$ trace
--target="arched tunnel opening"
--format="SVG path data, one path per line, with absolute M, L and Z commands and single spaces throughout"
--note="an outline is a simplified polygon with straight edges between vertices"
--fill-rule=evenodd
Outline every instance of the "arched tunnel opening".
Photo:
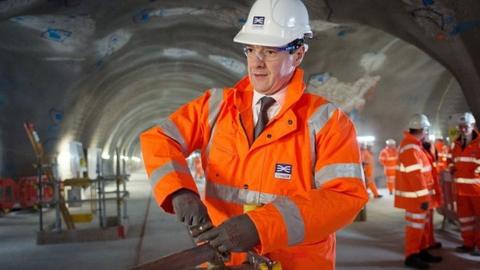
M 140 134 L 160 124 L 180 107 L 202 96 L 212 88 L 232 87 L 249 73 L 242 44 L 234 43 L 232 39 L 248 20 L 248 12 L 254 1 L 187 1 L 64 1 L 48 0 L 25 1 L 5 0 L 0 2 L 0 117 L 0 180 L 18 182 L 27 177 L 38 180 L 38 160 L 24 129 L 23 123 L 32 123 L 46 156 L 56 169 L 54 175 L 59 179 L 94 179 L 111 177 L 103 192 L 119 196 L 122 191 L 133 203 L 129 210 L 130 232 L 117 233 L 137 244 L 135 248 L 122 247 L 125 257 L 117 262 L 91 260 L 92 267 L 125 268 L 193 246 L 187 232 L 174 219 L 174 215 L 162 212 L 162 202 L 153 199 L 155 188 L 146 174 L 140 140 Z M 480 4 L 473 1 L 431 1 L 409 0 L 385 3 L 371 0 L 353 1 L 305 0 L 313 35 L 302 63 L 306 92 L 323 97 L 342 110 L 354 123 L 357 137 L 372 140 L 371 151 L 375 159 L 373 178 L 384 197 L 382 201 L 370 199 L 366 208 L 379 223 L 394 228 L 376 227 L 370 222 L 356 223 L 339 233 L 339 244 L 345 252 L 338 251 L 337 269 L 401 268 L 403 261 L 402 246 L 387 246 L 384 252 L 379 250 L 388 237 L 375 234 L 375 230 L 388 234 L 390 229 L 396 241 L 403 241 L 403 213 L 394 208 L 394 195 L 388 194 L 383 167 L 378 160 L 387 139 L 401 142 L 413 114 L 422 113 L 430 119 L 430 139 L 443 138 L 447 144 L 453 143 L 459 134 L 457 122 L 462 113 L 471 112 L 474 117 L 479 118 L 480 52 L 476 49 L 479 45 Z M 474 269 L 478 258 L 448 255 L 461 238 L 459 219 L 452 229 L 439 237 L 447 246 L 440 254 L 464 269 Z M 44 217 L 53 229 L 68 227 L 61 210 L 55 209 L 55 198 Z M 364 244 L 381 253 L 379 260 L 350 258 Z M 104 214 L 111 210 L 125 217 L 121 200 L 112 200 L 103 208 Z M 83 187 L 78 196 L 95 202 L 103 197 L 92 187 L 87 190 Z M 0 224 L 18 224 L 7 218 L 23 208 L 19 202 L 0 218 Z M 196 151 L 186 160 L 194 176 L 195 159 L 201 155 Z M 450 219 L 444 212 L 437 214 L 435 226 L 444 228 L 441 218 Z M 158 226 L 160 231 L 151 234 L 151 241 L 145 241 L 149 226 Z M 67 188 L 55 196 L 63 196 L 68 201 L 74 192 Z M 12 253 L 7 265 L 18 263 L 19 255 Z M 130 176 L 124 190 L 117 177 Z M 205 199 L 205 174 L 199 182 Z M 28 217 L 31 223 L 37 223 L 37 212 Z M 361 242 L 363 237 L 378 240 L 374 243 Z M 178 243 L 166 236 L 170 230 L 172 237 L 178 237 Z M 35 235 L 38 243 L 49 237 Z M 59 259 L 58 267 L 71 261 Z M 91 212 L 96 213 L 103 207 L 99 204 Z M 1 234 L 14 234 L 13 227 Z M 0 183 L 0 210 L 3 189 Z M 36 230 L 27 227 L 31 237 Z M 33 264 L 25 264 L 25 269 L 33 268 Z M 93 213 L 91 225 L 97 222 Z M 35 248 L 22 244 L 33 252 Z M 58 269 L 45 263 L 46 268 Z M 99 223 L 109 224 L 107 218 Z M 17 193 L 25 192 L 19 187 Z

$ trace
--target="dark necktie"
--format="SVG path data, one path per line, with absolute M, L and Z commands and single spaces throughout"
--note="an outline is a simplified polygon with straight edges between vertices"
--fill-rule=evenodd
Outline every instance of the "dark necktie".
M 261 105 L 260 111 L 259 111 L 257 123 L 256 123 L 254 131 L 254 140 L 259 136 L 264 129 L 268 123 L 268 116 L 267 112 L 270 107 L 275 103 L 275 99 L 272 98 L 267 96 L 265 96 L 260 99 Z
M 464 149 L 466 147 L 467 143 L 466 144 L 466 139 L 464 136 L 462 139 L 462 149 Z

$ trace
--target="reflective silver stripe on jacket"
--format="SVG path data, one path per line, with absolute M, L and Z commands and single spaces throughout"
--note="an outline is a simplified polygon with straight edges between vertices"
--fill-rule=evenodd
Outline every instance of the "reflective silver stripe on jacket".
M 336 106 L 330 103 L 326 103 L 317 108 L 317 109 L 310 117 L 307 122 L 308 130 L 309 128 L 310 143 L 310 147 L 312 167 L 312 176 L 314 176 L 316 159 L 317 159 L 316 146 L 316 136 L 318 132 L 320 132 L 325 125 L 334 113 L 337 108 Z M 315 183 L 312 183 L 312 187 L 313 187 Z
M 341 163 L 337 164 L 331 164 L 323 167 L 315 173 L 315 188 L 320 188 L 320 186 L 329 181 L 338 178 L 356 178 L 363 182 L 363 176 L 362 165 L 355 163 Z
M 395 190 L 395 195 L 400 197 L 409 198 L 417 198 L 431 194 L 431 192 L 427 189 L 423 189 L 421 190 L 409 192 L 397 190 Z
M 399 153 L 404 153 L 402 152 L 406 151 L 410 149 L 413 149 L 418 151 L 422 151 L 420 147 L 418 145 L 414 144 L 408 144 L 406 145 L 401 148 L 400 147 Z
M 407 217 L 415 219 L 426 219 L 427 215 L 426 213 L 417 213 L 407 212 L 405 213 L 406 217 Z
M 473 231 L 475 226 L 474 225 L 471 225 L 467 226 L 461 226 L 460 229 L 461 232 L 469 231 Z
M 168 174 L 173 172 L 177 172 L 186 174 L 190 174 L 190 171 L 186 165 L 183 165 L 175 161 L 171 161 L 164 164 L 158 168 L 154 170 L 153 171 L 150 177 L 150 182 L 152 187 L 156 187 L 154 186 L 160 181 Z
M 454 162 L 469 162 L 477 164 L 480 164 L 480 160 L 473 157 L 455 157 Z
M 295 203 L 286 197 L 279 197 L 272 203 L 278 210 L 281 214 L 286 225 L 288 241 L 288 245 L 291 246 L 298 244 L 304 241 L 305 235 L 305 225 L 300 210 Z
M 424 223 L 419 223 L 408 221 L 407 222 L 407 226 L 417 229 L 424 229 L 425 225 Z
M 278 210 L 281 214 L 287 227 L 289 245 L 294 245 L 303 242 L 305 233 L 303 218 L 300 211 L 293 201 L 292 201 L 287 197 L 255 191 L 233 187 L 206 180 L 206 196 L 214 198 L 222 201 L 239 204 L 267 204 L 272 203 Z
M 187 156 L 188 154 L 188 148 L 185 142 L 184 138 L 178 129 L 175 123 L 168 118 L 163 118 L 159 124 L 159 125 L 164 133 L 169 137 L 177 142 L 180 146 L 184 155 Z
M 397 170 L 401 172 L 409 173 L 414 171 L 419 170 L 422 172 L 430 172 L 432 169 L 430 165 L 423 167 L 422 164 L 416 164 L 405 167 L 401 162 L 400 166 L 397 166 Z
M 206 184 L 205 191 L 207 196 L 224 201 L 239 204 L 267 204 L 273 202 L 277 197 L 277 195 L 244 189 L 234 187 L 217 183 L 212 182 L 207 179 Z
M 471 216 L 469 217 L 465 217 L 459 218 L 459 221 L 462 223 L 466 223 L 470 222 L 475 221 L 475 216 Z
M 454 182 L 456 183 L 469 184 L 480 184 L 480 178 L 454 178 Z
M 214 132 L 216 127 L 216 123 L 223 99 L 223 89 L 219 88 L 211 88 L 210 91 L 209 105 L 208 120 L 208 124 L 210 128 L 210 136 L 206 149 L 206 156 L 208 157 L 209 155 L 213 137 Z

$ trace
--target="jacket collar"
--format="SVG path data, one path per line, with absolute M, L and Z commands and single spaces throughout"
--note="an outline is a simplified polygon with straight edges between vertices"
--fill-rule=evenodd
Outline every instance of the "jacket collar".
M 304 73 L 303 69 L 297 67 L 292 77 L 292 78 L 287 86 L 287 91 L 285 101 L 276 118 L 280 116 L 286 112 L 294 104 L 298 101 L 304 92 L 305 86 L 303 79 Z M 253 87 L 249 80 L 248 75 L 240 80 L 234 87 L 234 103 L 239 112 L 243 112 L 244 110 L 251 109 L 253 96 Z

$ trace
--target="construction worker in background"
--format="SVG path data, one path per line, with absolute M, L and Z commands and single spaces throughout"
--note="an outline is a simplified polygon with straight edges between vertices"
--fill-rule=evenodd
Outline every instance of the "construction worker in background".
M 435 146 L 435 151 L 436 165 L 437 173 L 439 174 L 443 171 L 448 169 L 448 160 L 451 158 L 450 149 L 448 145 L 449 144 L 445 144 L 444 139 L 440 137 L 435 139 L 434 148 Z
M 475 247 L 480 248 L 480 232 L 479 228 L 480 214 L 480 137 L 478 133 L 475 129 L 475 119 L 471 113 L 467 112 L 460 116 L 457 125 L 460 135 L 454 143 L 452 154 L 453 163 L 451 169 L 454 180 L 457 199 L 457 215 L 459 219 L 461 227 L 461 234 L 463 241 L 463 245 L 456 248 L 457 252 L 465 253 L 480 256 L 479 252 L 475 251 Z
M 374 160 L 372 150 L 371 151 L 372 146 L 370 142 L 365 142 L 361 143 L 361 159 L 367 185 L 367 186 L 371 191 L 373 195 L 374 198 L 379 198 L 383 197 L 378 191 L 375 181 L 374 176 L 374 165 L 375 167 Z
M 432 175 L 433 183 L 432 187 L 433 191 L 431 197 L 431 204 L 428 217 L 430 221 L 425 224 L 425 228 L 427 235 L 427 243 L 429 249 L 438 249 L 442 247 L 442 243 L 435 240 L 434 229 L 434 210 L 442 206 L 443 194 L 440 183 L 439 175 L 437 171 L 437 168 L 435 156 L 435 149 L 429 140 L 425 139 L 422 143 L 422 145 L 429 161 L 430 166 L 432 169 Z
M 405 218 L 407 223 L 405 233 L 405 265 L 417 269 L 425 269 L 429 268 L 429 263 L 441 262 L 442 258 L 438 256 L 434 256 L 428 252 L 429 245 L 428 232 L 432 202 L 432 195 L 434 194 L 432 169 L 427 153 L 422 144 L 428 137 L 428 132 L 430 125 L 428 118 L 422 114 L 414 114 L 410 120 L 408 125 L 409 131 L 404 133 L 404 138 L 400 145 L 397 172 L 395 186 L 395 193 L 394 206 L 406 210 Z
M 398 152 L 395 140 L 389 138 L 386 142 L 386 146 L 381 151 L 379 155 L 379 161 L 384 167 L 384 172 L 386 179 L 386 185 L 390 195 L 394 194 L 393 193 L 395 180 L 396 168 L 398 157 Z
M 179 221 L 189 226 L 197 226 L 199 233 L 193 235 L 199 242 L 206 241 L 220 252 L 231 252 L 230 264 L 237 265 L 248 259 L 244 252 L 252 251 L 280 264 L 283 270 L 306 269 L 335 269 L 335 232 L 351 222 L 369 199 L 364 184 L 359 151 L 354 125 L 345 113 L 322 97 L 305 92 L 304 73 L 300 66 L 307 50 L 305 39 L 312 36 L 306 8 L 301 0 L 258 0 L 253 4 L 246 22 L 233 41 L 244 44 L 248 74 L 233 87 L 209 90 L 199 97 L 183 106 L 156 126 L 142 134 L 140 138 L 145 167 L 152 184 L 154 196 L 159 206 L 169 213 L 175 213 Z M 195 149 L 200 149 L 206 178 L 206 193 L 203 201 L 199 198 L 195 184 L 186 166 L 185 159 Z

